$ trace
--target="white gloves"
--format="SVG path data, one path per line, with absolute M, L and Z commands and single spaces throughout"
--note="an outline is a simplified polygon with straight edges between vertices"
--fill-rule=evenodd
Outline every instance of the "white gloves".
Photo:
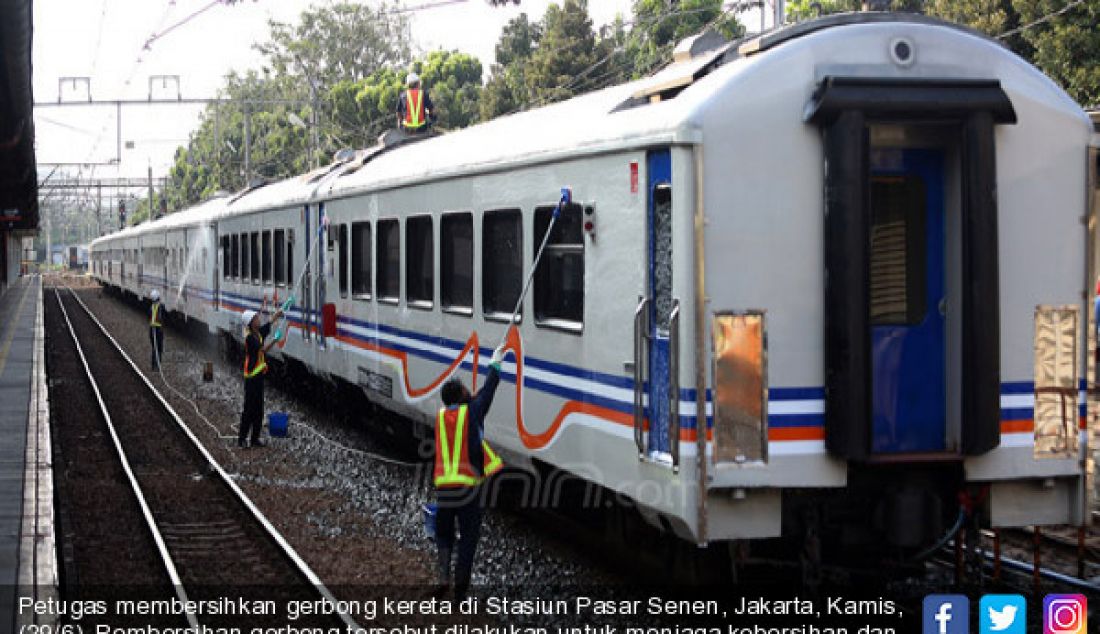
M 505 348 L 504 344 L 500 344 L 502 345 L 495 349 L 492 356 L 490 360 L 490 365 L 495 365 L 499 367 L 504 358 L 505 352 Z

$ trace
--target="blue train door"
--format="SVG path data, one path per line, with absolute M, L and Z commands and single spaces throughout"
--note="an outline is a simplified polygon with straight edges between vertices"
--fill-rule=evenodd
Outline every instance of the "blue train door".
M 649 406 L 647 410 L 649 425 L 647 452 L 651 455 L 669 453 L 669 391 L 670 387 L 669 360 L 669 320 L 672 309 L 671 177 L 670 155 L 668 149 L 649 152 L 647 158 L 648 192 L 647 215 L 648 253 L 647 282 L 650 301 L 648 320 L 648 388 Z
M 945 332 L 945 241 L 943 151 L 919 149 L 884 149 L 874 151 L 871 177 L 870 320 L 872 333 L 872 452 L 879 454 L 944 452 L 947 447 Z

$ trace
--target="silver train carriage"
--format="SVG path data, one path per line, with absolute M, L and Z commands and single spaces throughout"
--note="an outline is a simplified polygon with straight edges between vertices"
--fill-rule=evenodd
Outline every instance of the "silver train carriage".
M 986 526 L 1017 526 L 1085 522 L 1085 435 L 1087 191 L 1098 151 L 1086 113 L 1046 76 L 993 40 L 956 26 L 917 16 L 851 13 L 794 25 L 736 44 L 701 36 L 680 44 L 673 63 L 652 77 L 423 141 L 366 151 L 306 175 L 247 190 L 95 241 L 93 263 L 98 279 L 138 295 L 160 288 L 169 308 L 239 337 L 238 312 L 295 295 L 290 334 L 275 354 L 355 386 L 387 408 L 430 425 L 447 377 L 483 378 L 491 351 L 500 342 L 563 185 L 571 187 L 575 201 L 564 209 L 527 297 L 486 429 L 511 466 L 571 473 L 629 500 L 650 523 L 693 542 L 792 536 L 811 521 L 832 534 L 865 535 L 896 547 L 923 548 L 950 526 L 962 495 L 981 510 Z

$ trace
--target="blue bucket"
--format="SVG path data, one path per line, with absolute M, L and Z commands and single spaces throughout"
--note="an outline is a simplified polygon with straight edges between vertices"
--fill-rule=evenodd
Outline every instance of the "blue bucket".
M 288 423 L 289 417 L 287 413 L 277 412 L 269 413 L 269 432 L 272 437 L 287 437 Z
M 429 539 L 434 540 L 436 536 L 436 525 L 437 505 L 430 503 L 422 504 L 422 514 L 424 523 L 425 533 Z

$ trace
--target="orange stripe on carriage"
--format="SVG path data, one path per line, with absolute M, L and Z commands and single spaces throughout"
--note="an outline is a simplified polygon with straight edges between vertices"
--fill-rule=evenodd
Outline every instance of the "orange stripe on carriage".
M 1017 420 L 1007 420 L 1001 422 L 1001 434 L 1018 433 L 1034 433 L 1034 419 L 1019 419 Z M 1078 426 L 1080 430 L 1087 430 L 1087 417 L 1079 417 Z

